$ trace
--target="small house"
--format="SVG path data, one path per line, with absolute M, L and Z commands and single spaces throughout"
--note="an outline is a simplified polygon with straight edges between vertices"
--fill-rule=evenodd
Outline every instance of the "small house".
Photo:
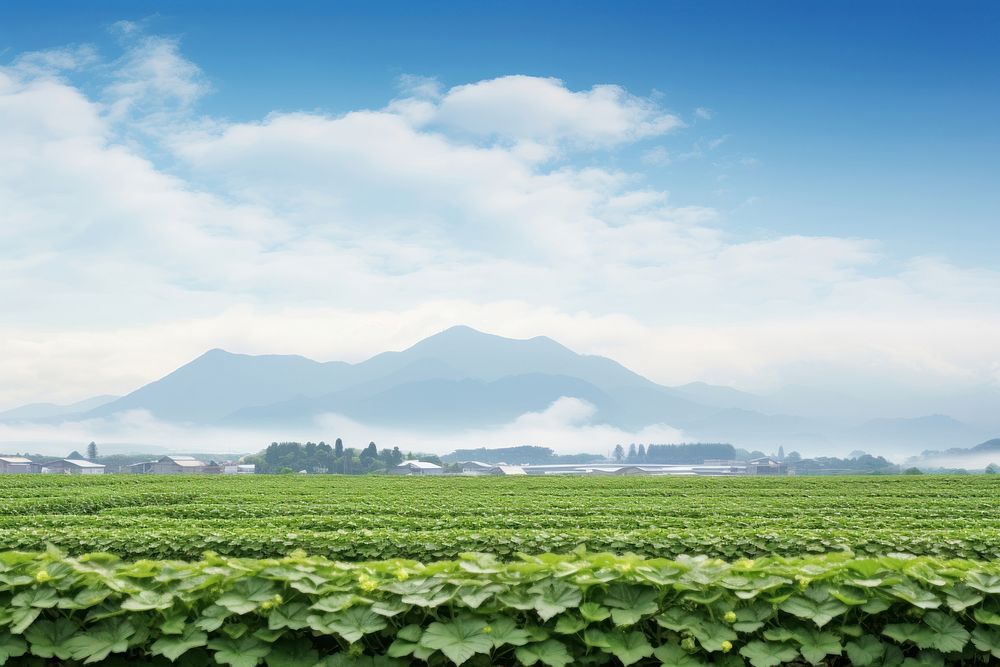
M 39 472 L 49 474 L 104 474 L 105 470 L 105 465 L 82 459 L 57 459 L 59 460 L 50 461 L 39 464 L 35 464 L 38 468 Z
M 390 470 L 391 474 L 404 475 L 442 475 L 444 471 L 442 466 L 430 462 L 418 461 L 404 461 Z
M 491 470 L 495 467 L 494 465 L 475 461 L 468 461 L 461 463 L 461 470 L 464 475 L 476 475 L 489 474 Z
M 209 465 L 191 456 L 172 455 L 162 457 L 155 462 L 151 468 L 151 472 L 155 474 L 178 474 L 205 473 Z
M 769 457 L 750 460 L 747 465 L 747 472 L 752 475 L 784 475 L 787 471 L 786 465 L 782 462 L 776 459 Z
M 0 456 L 0 473 L 4 474 L 21 473 L 28 473 L 32 472 L 31 465 L 31 460 L 24 457 L 10 456 Z
M 502 465 L 493 466 L 490 470 L 490 474 L 501 476 L 522 476 L 527 474 L 523 467 L 514 465 L 510 465 L 500 464 Z

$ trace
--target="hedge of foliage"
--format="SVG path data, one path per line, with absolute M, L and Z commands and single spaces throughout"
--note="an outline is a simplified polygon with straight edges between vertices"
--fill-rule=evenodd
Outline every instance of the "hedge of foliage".
M 504 563 L 480 554 L 429 564 L 400 560 L 348 564 L 298 554 L 280 559 L 249 560 L 207 554 L 201 561 L 123 561 L 104 553 L 71 558 L 53 549 L 39 553 L 0 553 L 0 664 L 157 664 L 298 667 L 346 665 L 605 665 L 745 665 L 771 667 L 782 664 L 929 665 L 984 663 L 1000 659 L 1000 563 L 911 557 L 856 558 L 847 554 L 728 562 L 703 558 L 658 559 L 583 553 L 531 556 Z

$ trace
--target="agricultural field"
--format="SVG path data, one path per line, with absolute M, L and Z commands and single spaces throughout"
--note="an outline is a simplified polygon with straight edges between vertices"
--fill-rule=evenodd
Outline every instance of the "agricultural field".
M 205 550 L 240 557 L 272 557 L 300 549 L 316 555 L 352 561 L 391 558 L 439 560 L 474 550 L 508 558 L 519 552 L 566 552 L 582 546 L 591 551 L 632 552 L 657 558 L 696 554 L 731 559 L 850 550 L 863 554 L 905 553 L 979 559 L 1000 558 L 1000 478 L 989 476 L 738 478 L 491 478 L 430 478 L 315 476 L 113 476 L 89 477 L 24 475 L 7 477 L 0 488 L 0 549 L 41 550 L 49 543 L 75 554 L 102 550 L 127 558 L 199 558 Z
M 85 477 L 24 475 L 0 479 L 0 665 L 153 664 L 309 667 L 410 665 L 752 665 L 903 665 L 993 664 L 1000 659 L 1000 481 L 991 476 L 824 478 L 417 478 L 314 476 L 179 477 L 133 476 Z

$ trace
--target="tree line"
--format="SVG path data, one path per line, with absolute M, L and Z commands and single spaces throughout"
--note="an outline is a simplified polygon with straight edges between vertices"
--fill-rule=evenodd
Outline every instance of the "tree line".
M 326 443 L 273 442 L 263 451 L 255 455 L 245 457 L 245 462 L 255 464 L 258 473 L 273 474 L 304 472 L 308 473 L 349 474 L 364 474 L 386 471 L 398 465 L 406 459 L 413 458 L 411 454 L 404 455 L 398 447 L 378 449 L 376 443 L 370 442 L 364 449 L 345 448 L 342 439 L 338 438 L 332 446 Z M 422 457 L 422 460 L 434 461 L 435 457 Z

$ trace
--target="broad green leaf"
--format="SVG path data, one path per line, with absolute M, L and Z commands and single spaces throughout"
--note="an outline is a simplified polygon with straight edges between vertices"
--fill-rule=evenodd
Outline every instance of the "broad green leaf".
M 983 599 L 983 595 L 963 584 L 958 584 L 946 592 L 946 604 L 954 611 L 959 612 L 973 605 L 980 603 Z
M 143 590 L 122 602 L 121 607 L 131 611 L 143 611 L 155 609 L 166 609 L 171 607 L 173 603 L 173 596 L 169 593 L 159 593 L 148 590 Z
M 63 660 L 70 659 L 72 652 L 65 643 L 79 631 L 77 626 L 67 618 L 59 618 L 55 620 L 40 620 L 34 623 L 25 631 L 24 636 L 29 642 L 31 653 L 39 657 L 50 658 L 54 657 Z
M 491 638 L 494 646 L 498 648 L 505 645 L 521 646 L 527 644 L 531 639 L 530 635 L 525 630 L 518 627 L 514 620 L 508 617 L 500 617 L 492 619 L 484 630 Z
M 590 622 L 597 622 L 605 620 L 610 617 L 611 614 L 609 610 L 601 605 L 593 602 L 587 602 L 579 606 L 578 610 L 583 618 Z
M 1000 631 L 992 628 L 988 628 L 980 626 L 974 629 L 971 635 L 971 639 L 974 646 L 980 651 L 989 653 L 994 657 L 1000 659 Z
M 575 634 L 588 626 L 588 622 L 582 617 L 576 614 L 566 613 L 559 616 L 558 620 L 555 627 L 555 632 L 559 634 Z
M 542 619 L 546 620 L 571 608 L 575 608 L 580 604 L 581 598 L 580 590 L 561 581 L 550 581 L 544 584 L 534 587 L 530 591 L 535 594 L 532 599 L 533 607 Z
M 296 630 L 304 628 L 308 625 L 309 605 L 302 602 L 293 602 L 278 606 L 271 610 L 268 616 L 268 628 L 275 630 L 286 628 Z
M 838 600 L 830 599 L 819 601 L 803 596 L 793 596 L 779 605 L 781 610 L 792 614 L 800 618 L 811 620 L 819 627 L 823 627 L 834 618 L 846 612 L 849 608 Z
M 128 639 L 134 634 L 135 628 L 130 622 L 107 622 L 94 629 L 76 634 L 64 643 L 75 660 L 83 660 L 85 664 L 101 661 L 108 657 L 112 653 L 121 653 L 127 651 L 129 647 Z
M 369 607 L 353 607 L 333 616 L 333 618 L 326 621 L 327 627 L 341 636 L 350 643 L 356 642 L 366 635 L 382 630 L 388 625 L 385 618 L 376 614 Z
M 574 659 L 562 642 L 554 639 L 549 639 L 539 643 L 534 643 L 519 647 L 514 651 L 519 662 L 523 665 L 530 666 L 539 663 L 552 667 L 563 667 L 574 663 Z
M 262 602 L 274 599 L 278 592 L 273 582 L 254 577 L 237 581 L 231 589 L 219 597 L 215 602 L 219 606 L 223 607 L 236 614 L 246 614 L 258 608 Z
M 660 661 L 662 667 L 707 667 L 710 663 L 705 662 L 687 652 L 677 644 L 667 644 L 657 647 L 652 654 Z
M 970 635 L 968 631 L 952 617 L 942 612 L 930 611 L 923 618 L 923 623 L 934 632 L 933 648 L 943 652 L 957 652 L 962 650 L 968 642 Z
M 765 621 L 771 617 L 774 612 L 770 605 L 763 603 L 756 603 L 749 607 L 743 607 L 735 610 L 737 621 L 732 624 L 734 631 L 746 633 L 755 631 L 762 627 Z
M 253 667 L 259 663 L 261 659 L 269 654 L 272 647 L 249 634 L 238 639 L 226 638 L 211 639 L 208 643 L 208 648 L 214 651 L 215 660 L 221 664 L 227 664 L 233 667 Z
M 793 647 L 786 644 L 774 642 L 751 641 L 738 652 L 748 659 L 754 667 L 774 667 L 793 660 L 798 656 L 798 651 Z
M 483 631 L 487 624 L 478 619 L 467 617 L 459 617 L 448 623 L 437 622 L 431 623 L 423 633 L 420 639 L 420 645 L 430 649 L 439 650 L 455 664 L 460 665 L 477 653 L 489 653 L 495 644 L 489 634 Z
M 852 665 L 860 667 L 866 667 L 874 664 L 881 659 L 885 652 L 885 645 L 876 638 L 870 635 L 864 635 L 854 640 L 847 642 L 845 646 L 845 651 Z
M 636 631 L 624 631 L 619 630 L 606 633 L 606 639 L 609 651 L 626 666 L 634 663 L 653 654 L 653 648 L 643 633 Z
M 207 634 L 190 625 L 181 635 L 174 635 L 162 636 L 153 643 L 151 648 L 153 655 L 162 655 L 174 662 L 188 650 L 206 645 L 208 640 Z
M 0 665 L 5 664 L 11 657 L 16 658 L 24 655 L 27 651 L 27 644 L 22 638 L 11 635 L 9 632 L 0 632 Z
M 706 651 L 713 652 L 723 651 L 726 644 L 730 644 L 738 639 L 737 634 L 732 630 L 730 626 L 720 623 L 711 621 L 705 621 L 699 624 L 696 624 L 690 627 L 690 631 Z
M 934 631 L 924 625 L 913 623 L 901 623 L 897 624 L 887 624 L 883 630 L 882 634 L 893 639 L 898 642 L 911 642 L 922 648 L 929 648 L 934 646 L 936 639 Z
M 319 659 L 319 653 L 308 643 L 301 640 L 286 640 L 274 644 L 265 659 L 266 665 L 270 667 L 301 667 L 306 666 L 310 667 L 316 664 Z
M 978 624 L 979 623 L 989 625 L 1000 626 L 1000 614 L 984 608 L 978 608 L 974 610 L 974 617 Z
M 807 630 L 800 635 L 799 651 L 806 660 L 815 665 L 821 664 L 828 655 L 841 655 L 842 649 L 839 637 L 830 631 Z

